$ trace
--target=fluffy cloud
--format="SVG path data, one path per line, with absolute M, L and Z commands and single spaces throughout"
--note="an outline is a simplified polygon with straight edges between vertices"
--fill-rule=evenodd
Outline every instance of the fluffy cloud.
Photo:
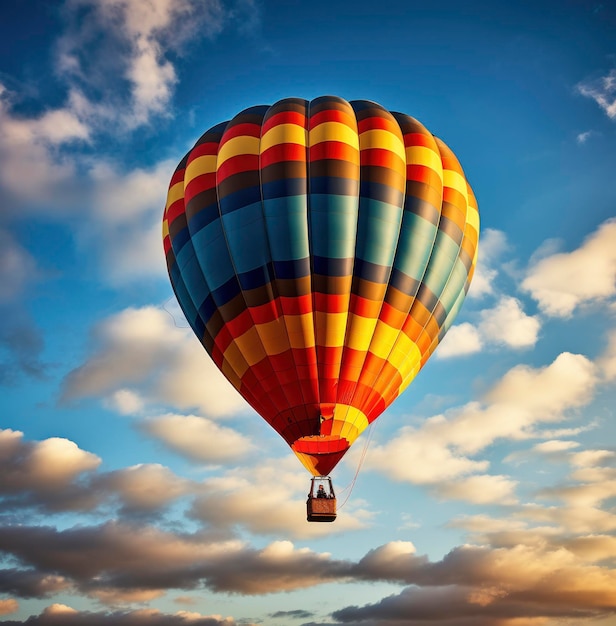
M 502 475 L 476 475 L 438 484 L 437 493 L 442 497 L 449 499 L 460 499 L 475 504 L 483 504 L 498 503 L 508 505 L 514 504 L 517 500 L 514 494 L 518 482 Z
M 439 358 L 447 358 L 476 353 L 482 349 L 482 339 L 479 330 L 474 326 L 467 322 L 454 326 L 450 329 L 440 345 L 435 355 Z
M 157 464 L 141 464 L 124 469 L 110 472 L 103 474 L 93 481 L 93 487 L 115 494 L 123 503 L 126 510 L 131 511 L 137 510 L 142 511 L 159 509 L 176 499 L 192 491 L 194 487 L 190 481 L 177 476 L 167 468 Z
M 515 298 L 508 296 L 501 296 L 496 305 L 489 309 L 485 309 L 478 313 L 477 317 L 479 321 L 478 327 L 466 322 L 450 328 L 436 354 L 438 358 L 446 358 L 475 353 L 490 345 L 505 346 L 516 349 L 532 347 L 536 344 L 541 325 L 537 316 L 529 316 L 523 310 L 521 302 Z
M 233 429 L 224 427 L 206 418 L 192 415 L 178 415 L 169 414 L 145 420 L 142 425 L 143 429 L 160 440 L 169 448 L 199 462 L 215 464 L 221 462 L 237 461 L 256 449 L 249 439 Z
M 485 473 L 489 462 L 470 458 L 499 439 L 519 440 L 539 436 L 538 425 L 564 420 L 567 412 L 588 402 L 598 382 L 596 367 L 584 356 L 562 353 L 547 367 L 536 369 L 523 366 L 514 367 L 491 389 L 486 392 L 482 402 L 471 403 L 447 415 L 440 415 L 427 419 L 420 428 L 404 427 L 386 444 L 372 446 L 366 458 L 364 466 L 386 474 L 395 480 L 435 486 L 445 494 L 483 503 L 490 501 L 510 504 L 515 483 L 503 476 L 469 476 Z M 459 482 L 453 480 L 468 477 Z
M 192 590 L 203 585 L 216 591 L 261 594 L 305 588 L 343 577 L 348 568 L 345 563 L 332 560 L 329 555 L 316 553 L 306 548 L 295 548 L 289 541 L 276 541 L 259 550 L 251 548 L 236 540 L 222 541 L 217 538 L 212 541 L 198 534 L 177 534 L 160 530 L 150 526 L 132 526 L 111 522 L 101 526 L 79 527 L 62 531 L 46 527 L 6 526 L 0 530 L 0 552 L 12 556 L 24 571 L 36 571 L 41 579 L 52 574 L 68 580 L 81 592 L 111 603 L 124 600 L 126 594 L 140 593 L 153 597 L 169 588 Z M 12 583 L 13 577 L 5 582 L 0 577 L 0 592 L 5 592 Z
M 334 525 L 324 524 L 312 524 L 305 522 L 306 512 L 306 495 L 309 485 L 304 474 L 297 471 L 297 460 L 290 456 L 286 459 L 260 463 L 257 467 L 233 470 L 220 477 L 209 480 L 195 502 L 191 513 L 193 517 L 215 528 L 223 529 L 237 526 L 258 534 L 284 535 L 299 538 L 315 537 L 361 529 L 367 526 L 372 515 L 367 511 L 353 506 L 351 502 L 347 503 L 344 514 L 339 517 Z
M 219 615 L 206 616 L 195 612 L 180 611 L 173 614 L 167 614 L 155 609 L 140 609 L 129 611 L 97 612 L 89 611 L 79 611 L 68 606 L 60 604 L 53 604 L 42 611 L 41 615 L 28 617 L 27 624 L 34 626 L 240 626 L 257 626 L 253 623 L 242 620 L 238 623 L 231 617 L 223 617 Z M 9 626 L 16 626 L 27 622 L 8 621 L 4 623 Z
M 613 243 L 616 239 L 616 220 L 611 219 L 605 222 L 575 250 L 569 253 L 555 253 L 544 258 L 528 269 L 527 274 L 522 283 L 522 288 L 527 291 L 538 301 L 540 309 L 547 315 L 561 317 L 569 317 L 578 306 L 607 299 L 616 295 L 616 248 Z
M 506 345 L 513 348 L 531 347 L 536 343 L 541 322 L 536 317 L 525 314 L 519 301 L 512 297 L 502 297 L 496 306 L 491 309 L 483 310 L 480 315 L 480 333 L 487 341 Z
M 611 120 L 616 118 L 616 69 L 611 69 L 607 74 L 596 79 L 592 79 L 581 82 L 576 86 L 579 93 L 595 101 Z
M 18 602 L 14 599 L 11 598 L 7 599 L 0 599 L 0 615 L 5 615 L 16 612 L 18 610 L 19 606 Z
M 219 417 L 247 410 L 247 405 L 217 369 L 189 328 L 178 327 L 169 313 L 153 307 L 127 309 L 105 320 L 94 331 L 94 347 L 91 354 L 83 364 L 68 374 L 64 382 L 62 398 L 67 401 L 82 397 L 99 395 L 117 399 L 116 392 L 130 393 L 133 400 L 147 396 L 182 409 L 199 408 L 206 416 Z
M 0 472 L 3 478 L 0 488 L 0 497 L 11 499 L 17 498 L 22 502 L 45 505 L 51 508 L 90 508 L 96 500 L 95 496 L 80 488 L 77 482 L 81 475 L 95 470 L 101 464 L 101 459 L 93 454 L 82 450 L 73 442 L 60 438 L 51 438 L 38 442 L 24 441 L 22 432 L 8 430 L 0 430 Z

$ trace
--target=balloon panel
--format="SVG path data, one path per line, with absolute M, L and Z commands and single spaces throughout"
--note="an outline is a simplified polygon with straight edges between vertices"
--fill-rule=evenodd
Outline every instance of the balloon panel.
M 331 95 L 310 101 L 292 98 L 242 111 L 231 120 L 208 130 L 179 164 L 171 180 L 163 221 L 163 237 L 170 278 L 179 303 L 194 331 L 220 370 L 259 414 L 286 440 L 302 462 L 313 475 L 328 475 L 363 430 L 383 412 L 412 381 L 450 327 L 464 299 L 476 264 L 479 222 L 476 199 L 453 152 L 418 121 L 404 114 L 392 113 L 372 101 L 346 101 Z

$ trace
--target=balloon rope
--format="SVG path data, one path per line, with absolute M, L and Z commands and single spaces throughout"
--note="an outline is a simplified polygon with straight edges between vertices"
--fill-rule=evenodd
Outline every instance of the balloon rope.
M 369 445 L 372 438 L 374 427 L 375 422 L 373 421 L 369 426 L 368 433 L 357 467 L 354 475 L 352 480 L 345 488 L 341 490 L 341 493 L 345 493 L 348 489 L 348 492 L 344 500 L 337 508 L 340 509 L 344 506 L 350 497 L 356 482 L 360 470 L 366 456 Z

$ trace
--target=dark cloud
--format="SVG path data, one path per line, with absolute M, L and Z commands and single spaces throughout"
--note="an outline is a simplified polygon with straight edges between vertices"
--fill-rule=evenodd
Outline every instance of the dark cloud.
M 283 611 L 279 611 L 270 614 L 270 617 L 275 618 L 281 618 L 286 617 L 294 619 L 307 619 L 314 616 L 314 613 L 310 611 L 298 609 L 298 610 Z
M 536 604 L 522 594 L 508 594 L 504 588 L 491 588 L 479 589 L 463 586 L 445 586 L 441 587 L 421 588 L 412 587 L 404 590 L 399 594 L 389 596 L 376 603 L 363 606 L 350 606 L 334 612 L 331 616 L 339 623 L 366 626 L 386 625 L 391 626 L 425 626 L 429 624 L 437 626 L 496 626 L 517 623 L 531 623 L 522 620 L 535 620 L 539 618 L 567 618 L 568 623 L 586 624 L 588 620 L 606 613 L 598 608 L 582 607 L 572 607 L 568 602 L 555 600 L 551 603 Z
M 233 592 L 251 595 L 298 589 L 344 578 L 349 571 L 349 564 L 308 550 L 297 550 L 288 542 L 276 542 L 260 550 L 248 547 L 236 540 L 210 542 L 201 534 L 175 534 L 154 528 L 110 522 L 101 526 L 81 527 L 60 531 L 50 527 L 8 526 L 0 529 L 0 552 L 15 559 L 26 571 L 62 577 L 84 593 L 113 602 L 113 598 L 140 591 L 162 591 L 168 589 L 194 589 L 204 586 L 215 591 Z M 11 592 L 12 583 L 5 580 L 0 592 Z
M 126 612 L 103 612 L 77 611 L 61 605 L 53 605 L 45 609 L 39 616 L 32 616 L 23 621 L 10 620 L 2 622 L 4 626 L 20 626 L 25 624 L 29 626 L 238 626 L 239 623 L 232 618 L 221 618 L 217 616 L 202 616 L 192 613 L 165 614 L 156 610 L 138 610 Z M 255 626 L 254 624 L 241 621 L 242 626 Z

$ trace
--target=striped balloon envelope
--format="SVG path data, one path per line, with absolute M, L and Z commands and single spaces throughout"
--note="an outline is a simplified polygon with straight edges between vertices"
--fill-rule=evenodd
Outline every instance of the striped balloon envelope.
M 171 180 L 163 221 L 164 247 L 172 286 L 188 322 L 219 369 L 253 408 L 283 437 L 312 475 L 328 475 L 364 429 L 405 390 L 429 358 L 453 322 L 469 287 L 477 256 L 479 216 L 475 197 L 453 152 L 413 117 L 391 112 L 373 102 L 328 96 L 310 100 L 287 98 L 271 106 L 255 106 L 206 131 L 179 164 Z

